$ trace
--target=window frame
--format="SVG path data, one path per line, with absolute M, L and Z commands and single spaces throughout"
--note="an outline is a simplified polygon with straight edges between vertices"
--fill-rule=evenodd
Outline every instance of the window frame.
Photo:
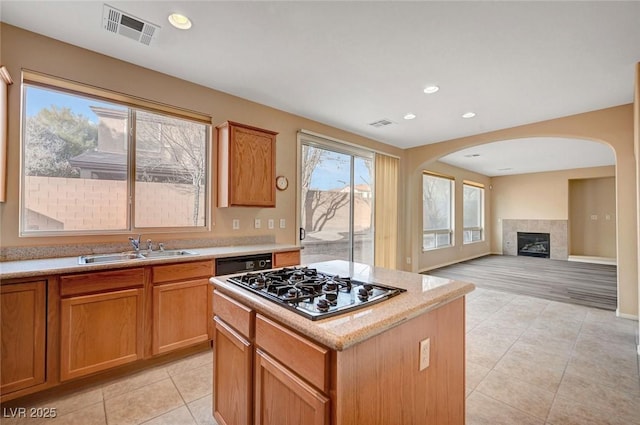
M 21 89 L 20 168 L 19 207 L 19 237 L 56 237 L 140 233 L 187 233 L 210 232 L 212 224 L 212 176 L 215 171 L 212 159 L 213 144 L 212 135 L 212 119 L 208 115 L 112 91 L 61 78 L 23 69 Z M 25 201 L 26 183 L 24 150 L 25 146 L 26 110 L 27 105 L 26 92 L 28 86 L 112 104 L 126 108 L 127 115 L 125 140 L 127 151 L 127 164 L 128 170 L 126 174 L 127 199 L 126 226 L 121 229 L 71 230 L 25 230 Z M 156 227 L 148 227 L 136 226 L 135 220 L 136 202 L 135 194 L 136 176 L 136 112 L 145 112 L 204 125 L 205 133 L 204 138 L 205 172 L 203 225 Z
M 463 244 L 465 245 L 483 242 L 485 239 L 485 233 L 484 229 L 485 225 L 485 216 L 484 212 L 485 202 L 485 185 L 476 182 L 464 180 L 462 185 L 463 191 L 463 231 Z M 480 226 L 464 227 L 464 214 L 465 210 L 464 199 L 464 193 L 465 187 L 475 188 L 479 190 L 480 196 L 477 214 L 478 214 L 478 219 Z M 465 235 L 466 237 L 467 232 L 476 232 L 480 231 L 480 239 L 476 240 L 471 239 L 467 241 Z
M 449 190 L 449 228 L 429 229 L 425 230 L 424 221 L 424 197 L 422 201 L 422 244 L 421 242 L 422 252 L 426 252 L 455 246 L 455 178 L 451 176 L 446 175 L 430 171 L 423 170 L 422 175 L 422 192 L 424 195 L 424 189 L 425 177 L 436 178 L 448 181 L 450 183 Z M 425 247 L 424 241 L 426 235 L 433 235 L 435 247 Z M 440 245 L 438 243 L 438 235 L 442 235 L 447 233 L 449 236 L 449 243 Z

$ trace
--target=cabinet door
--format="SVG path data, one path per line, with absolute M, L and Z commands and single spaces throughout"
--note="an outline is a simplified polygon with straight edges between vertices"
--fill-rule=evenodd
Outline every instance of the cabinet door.
M 216 316 L 215 324 L 213 402 L 213 408 L 215 419 L 222 425 L 243 425 L 252 423 L 252 347 L 250 343 Z
M 295 424 L 324 425 L 329 424 L 330 410 L 329 399 L 299 378 L 285 367 L 257 348 L 255 359 L 255 425 Z
M 140 288 L 61 299 L 61 380 L 67 380 L 135 361 L 143 358 L 143 296 L 144 290 Z
M 46 314 L 46 281 L 2 285 L 0 295 L 1 363 L 0 380 L 1 378 L 0 393 L 4 394 L 45 382 Z
M 212 302 L 210 293 L 211 289 L 208 279 L 200 279 L 191 281 L 153 286 L 153 336 L 152 351 L 154 355 L 200 343 L 209 340 L 209 321 L 213 319 L 210 315 Z
M 241 206 L 275 207 L 275 149 L 276 133 L 271 131 L 230 122 L 218 127 L 218 154 L 219 162 L 218 207 Z
M 300 250 L 295 251 L 277 252 L 273 254 L 274 260 L 274 267 L 284 267 L 300 265 Z

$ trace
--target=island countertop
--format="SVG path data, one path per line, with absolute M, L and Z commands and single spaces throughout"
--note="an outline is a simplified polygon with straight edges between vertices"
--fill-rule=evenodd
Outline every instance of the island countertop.
M 209 280 L 219 291 L 297 331 L 315 341 L 331 349 L 341 351 L 381 333 L 408 320 L 435 309 L 474 290 L 474 284 L 426 275 L 382 268 L 363 264 L 338 260 L 310 264 L 307 266 L 322 272 L 347 277 L 367 283 L 376 283 L 405 289 L 406 292 L 367 307 L 324 319 L 313 321 L 226 280 L 226 276 L 213 277 Z

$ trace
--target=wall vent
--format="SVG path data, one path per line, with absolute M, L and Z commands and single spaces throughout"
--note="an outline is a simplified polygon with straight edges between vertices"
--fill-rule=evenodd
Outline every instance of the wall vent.
M 126 37 L 149 46 L 152 40 L 161 27 L 132 16 L 111 6 L 104 4 L 103 9 L 103 28 L 110 32 L 122 35 Z
M 387 126 L 393 124 L 393 123 L 391 120 L 387 119 L 382 119 L 378 120 L 369 124 L 370 125 L 377 128 Z

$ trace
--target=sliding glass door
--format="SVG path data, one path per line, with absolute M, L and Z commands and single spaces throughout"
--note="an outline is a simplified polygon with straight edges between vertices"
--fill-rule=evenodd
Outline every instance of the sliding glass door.
M 374 257 L 373 228 L 373 154 L 329 141 L 323 142 L 314 137 L 301 137 L 301 227 L 300 232 L 303 264 L 320 261 L 339 259 L 373 264 Z

